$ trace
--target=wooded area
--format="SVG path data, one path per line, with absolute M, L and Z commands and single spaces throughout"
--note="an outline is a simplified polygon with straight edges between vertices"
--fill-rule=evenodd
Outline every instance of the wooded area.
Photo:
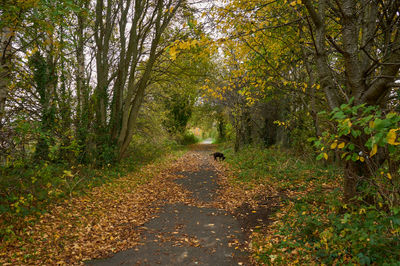
M 327 186 L 339 183 L 336 191 L 339 201 L 326 207 L 337 217 L 305 220 L 301 227 L 321 226 L 322 231 L 305 233 L 296 240 L 299 245 L 307 246 L 312 257 L 322 258 L 318 263 L 345 263 L 368 264 L 394 263 L 400 261 L 400 130 L 400 2 L 396 0 L 276 0 L 272 1 L 254 0 L 191 1 L 185 0 L 4 0 L 0 4 L 0 206 L 2 243 L 12 242 L 25 225 L 24 217 L 40 216 L 49 204 L 76 195 L 102 183 L 102 177 L 129 171 L 129 162 L 145 158 L 149 161 L 202 137 L 211 137 L 235 151 L 229 157 L 267 165 L 272 162 L 270 150 L 278 149 L 277 154 L 288 153 L 294 158 L 316 158 L 318 166 L 331 168 L 335 176 L 322 182 Z M 279 260 L 266 251 L 259 259 L 260 263 L 275 263 Z M 250 153 L 259 154 L 265 161 L 243 157 Z M 342 229 L 351 216 L 354 223 L 346 229 Z M 342 244 L 343 254 L 330 248 Z M 355 237 L 357 230 L 365 232 L 360 228 L 367 228 L 364 235 Z M 345 235 L 349 236 L 346 243 L 339 242 Z M 296 257 L 286 260 L 295 264 Z M 202 136 L 192 133 L 200 129 Z

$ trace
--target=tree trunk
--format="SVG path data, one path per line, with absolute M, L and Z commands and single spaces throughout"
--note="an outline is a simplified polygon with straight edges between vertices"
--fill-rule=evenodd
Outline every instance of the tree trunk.
M 217 126 L 218 136 L 219 140 L 225 140 L 226 135 L 225 130 L 225 126 L 224 119 L 222 114 L 218 114 L 217 122 Z
M 40 134 L 37 143 L 34 157 L 37 162 L 49 159 L 49 146 L 53 144 L 52 137 L 53 132 L 56 109 L 54 98 L 55 96 L 55 88 L 57 81 L 55 70 L 55 65 L 50 54 L 46 59 L 37 51 L 30 59 L 30 64 L 34 74 L 33 74 L 37 91 L 39 96 L 39 100 L 41 109 Z
M 343 188 L 344 198 L 344 202 L 349 203 L 350 203 L 355 196 L 357 196 L 357 184 L 360 180 L 360 167 L 359 162 L 354 162 L 350 160 L 351 161 L 347 161 L 344 170 L 344 181 Z
M 85 42 L 85 28 L 87 24 L 87 20 L 86 16 L 81 11 L 76 14 L 78 25 L 77 33 L 76 54 L 76 60 L 77 66 L 75 74 L 76 85 L 77 95 L 77 108 L 75 120 L 76 130 L 76 135 L 77 141 L 80 147 L 78 158 L 79 163 L 83 163 L 87 161 L 89 152 L 88 147 L 91 145 L 88 145 L 89 126 L 90 122 L 89 113 L 89 87 L 87 84 L 85 72 L 85 58 L 84 54 Z M 87 9 L 89 2 L 87 1 L 83 1 L 82 9 Z
M 319 127 L 319 123 L 316 106 L 316 83 L 315 74 L 312 68 L 311 63 L 309 58 L 310 54 L 307 53 L 305 48 L 303 44 L 302 43 L 301 48 L 301 49 L 305 67 L 308 75 L 308 87 L 311 91 L 311 95 L 310 104 L 311 105 L 310 112 L 313 122 L 315 132 L 315 136 L 317 137 L 321 136 L 320 128 Z M 301 23 L 299 29 L 300 33 L 300 37 L 303 37 L 303 32 L 302 28 L 303 26 Z
M 8 87 L 10 80 L 11 68 L 10 70 L 11 62 L 11 55 L 10 57 L 11 49 L 11 43 L 13 34 L 10 28 L 6 27 L 2 27 L 0 34 L 0 130 L 2 127 L 2 120 L 5 112 L 5 108 L 7 96 Z
M 169 24 L 177 9 L 182 3 L 182 1 L 178 1 L 175 6 L 172 6 L 172 0 L 168 5 L 164 6 L 163 0 L 158 0 L 154 11 L 154 36 L 151 42 L 151 47 L 145 67 L 140 78 L 137 77 L 136 73 L 132 72 L 136 70 L 137 61 L 134 62 L 128 82 L 128 90 L 127 97 L 124 102 L 122 117 L 121 128 L 117 143 L 118 149 L 118 158 L 121 159 L 124 155 L 131 141 L 134 131 L 134 126 L 142 103 L 144 98 L 145 92 L 149 82 L 154 65 L 158 57 L 162 55 L 163 51 L 158 49 L 162 35 Z M 169 14 L 164 12 L 164 8 L 172 8 L 172 12 Z M 135 10 L 135 12 L 143 12 L 143 10 Z M 130 29 L 135 32 L 136 32 L 136 29 Z M 135 83 L 138 78 L 139 80 Z

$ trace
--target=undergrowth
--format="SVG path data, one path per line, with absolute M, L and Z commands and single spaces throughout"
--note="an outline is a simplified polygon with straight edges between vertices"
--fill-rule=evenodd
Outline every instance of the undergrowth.
M 350 206 L 343 204 L 341 187 L 342 175 L 340 168 L 334 165 L 325 166 L 311 158 L 301 157 L 287 150 L 275 148 L 246 147 L 236 154 L 229 147 L 224 150 L 227 160 L 237 177 L 235 182 L 265 184 L 271 186 L 282 195 L 282 205 L 272 217 L 275 222 L 267 228 L 256 229 L 252 235 L 252 252 L 255 260 L 260 264 L 275 265 L 315 264 L 340 265 L 400 265 L 400 209 L 395 207 L 389 209 L 385 206 L 380 205 L 376 206 L 361 203 L 356 206 Z
M 118 163 L 113 165 L 109 164 L 100 168 L 87 165 L 69 165 L 57 163 L 45 162 L 38 164 L 29 165 L 29 161 L 22 161 L 14 163 L 11 167 L 0 167 L 0 241 L 6 240 L 13 237 L 16 231 L 21 230 L 25 225 L 26 220 L 32 221 L 32 217 L 38 217 L 47 211 L 48 206 L 52 204 L 68 198 L 84 194 L 89 190 L 95 187 L 111 182 L 116 178 L 124 176 L 128 173 L 134 171 L 147 164 L 158 160 L 162 160 L 164 155 L 176 151 L 180 151 L 185 148 L 177 145 L 173 142 L 158 143 L 146 141 L 140 138 L 133 140 L 130 150 L 129 155 Z

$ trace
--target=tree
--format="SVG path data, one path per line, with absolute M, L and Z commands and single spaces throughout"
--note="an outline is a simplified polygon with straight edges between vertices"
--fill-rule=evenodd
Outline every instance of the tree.
M 219 28 L 226 37 L 222 40 L 234 52 L 227 56 L 237 61 L 238 68 L 228 70 L 229 81 L 244 81 L 240 91 L 249 103 L 255 103 L 271 99 L 272 94 L 278 96 L 274 101 L 281 100 L 280 113 L 286 113 L 277 123 L 286 127 L 293 132 L 294 127 L 300 129 L 312 119 L 314 126 L 314 136 L 326 138 L 327 134 L 334 135 L 337 130 L 331 126 L 330 122 L 319 120 L 317 113 L 322 110 L 338 112 L 342 105 L 350 102 L 353 107 L 364 105 L 379 105 L 387 114 L 399 104 L 394 103 L 396 95 L 395 91 L 398 86 L 395 82 L 399 76 L 399 1 L 318 1 L 302 0 L 294 1 L 251 1 L 233 0 L 217 9 L 218 20 L 222 22 Z M 345 167 L 344 189 L 346 202 L 357 195 L 357 185 L 372 182 L 370 177 L 386 162 L 390 159 L 382 144 L 375 157 L 368 159 L 368 165 L 374 165 L 372 171 L 358 162 L 344 159 Z M 369 134 L 363 134 L 360 126 L 352 125 L 352 131 L 355 135 L 342 136 L 342 141 L 348 145 L 356 146 L 360 153 L 367 154 L 377 146 L 377 142 L 371 143 Z M 340 119 L 336 118 L 335 125 L 340 126 L 346 118 Z M 352 117 L 361 119 L 361 114 L 354 113 Z M 397 128 L 387 128 L 388 132 Z M 239 107 L 242 113 L 245 107 Z M 324 157 L 328 158 L 327 154 L 321 153 Z
M 10 1 L 2 1 L 0 8 L 2 11 L 0 15 L 0 130 L 3 124 L 2 121 L 5 110 L 8 91 L 8 86 L 10 85 L 12 70 L 12 57 L 15 51 L 13 51 L 13 44 L 16 34 L 23 26 L 25 13 L 37 4 L 38 0 L 29 0 L 18 2 Z
M 319 1 L 318 6 L 314 4 L 309 0 L 302 0 L 310 20 L 310 31 L 315 36 L 313 40 L 318 77 L 331 110 L 339 107 L 353 98 L 353 105 L 367 104 L 372 105 L 379 105 L 385 108 L 394 86 L 394 82 L 398 77 L 400 65 L 400 35 L 399 28 L 400 24 L 398 11 L 400 7 L 399 1 L 352 1 L 348 0 L 332 3 L 325 0 Z M 350 160 L 346 162 L 344 190 L 345 200 L 348 201 L 357 194 L 357 184 L 371 175 L 358 163 Z M 353 142 L 363 148 L 368 136 L 357 139 L 351 136 L 348 142 Z M 333 56 L 328 53 L 330 46 L 335 52 Z M 332 69 L 332 65 L 337 65 L 340 69 Z
M 30 59 L 30 64 L 33 73 L 36 90 L 38 93 L 41 112 L 41 122 L 38 141 L 36 146 L 35 155 L 35 161 L 48 160 L 49 158 L 49 145 L 54 144 L 52 140 L 52 132 L 54 128 L 56 109 L 54 96 L 55 94 L 55 85 L 57 81 L 57 77 L 55 74 L 55 70 L 54 65 L 38 52 L 35 52 Z
M 166 40 L 163 34 L 184 2 L 183 0 L 157 1 L 146 0 L 128 1 L 109 1 L 97 0 L 96 5 L 96 13 L 95 28 L 97 83 L 95 92 L 96 106 L 96 124 L 98 137 L 109 135 L 108 145 L 116 145 L 118 159 L 123 156 L 129 144 L 133 134 L 134 126 L 147 87 L 148 87 L 153 67 L 156 61 L 164 51 Z M 110 41 L 114 38 L 118 38 L 119 54 L 112 53 L 114 48 L 110 46 Z M 107 107 L 111 98 L 111 117 L 107 126 Z M 115 70 L 110 64 L 110 57 L 116 60 Z M 129 21 L 131 29 L 126 29 Z M 118 35 L 113 35 L 118 29 Z M 128 13 L 133 9 L 133 14 Z M 108 89 L 112 84 L 112 90 Z

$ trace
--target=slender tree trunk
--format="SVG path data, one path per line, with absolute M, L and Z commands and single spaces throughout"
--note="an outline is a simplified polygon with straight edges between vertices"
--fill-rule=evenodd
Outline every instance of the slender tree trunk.
M 322 87 L 323 88 L 330 108 L 333 109 L 340 105 L 339 97 L 338 91 L 335 84 L 335 79 L 330 69 L 328 55 L 326 45 L 325 14 L 327 6 L 327 0 L 322 0 L 319 2 L 318 13 L 314 8 L 310 0 L 303 0 L 306 7 L 310 14 L 315 26 L 315 38 L 314 42 L 315 54 L 316 65 L 318 70 L 318 77 Z
M 2 126 L 2 120 L 5 112 L 5 108 L 7 96 L 8 86 L 10 81 L 11 69 L 10 70 L 11 62 L 11 55 L 10 57 L 11 49 L 12 33 L 11 29 L 7 27 L 2 27 L 0 34 L 0 130 Z
M 75 74 L 76 85 L 77 95 L 77 110 L 75 119 L 76 131 L 76 136 L 78 143 L 80 147 L 80 153 L 78 157 L 78 162 L 86 162 L 88 158 L 88 139 L 90 118 L 89 117 L 89 87 L 86 80 L 85 67 L 86 66 L 84 53 L 85 43 L 85 27 L 87 27 L 87 19 L 86 15 L 81 12 L 76 14 L 78 25 L 77 33 L 76 54 L 76 60 L 77 66 Z M 89 1 L 84 1 L 82 7 L 85 11 L 88 7 Z
M 46 58 L 37 51 L 30 59 L 30 64 L 34 74 L 33 74 L 37 91 L 39 95 L 39 99 L 41 110 L 40 133 L 37 144 L 34 157 L 37 162 L 49 159 L 49 146 L 54 143 L 52 142 L 56 108 L 54 99 L 55 97 L 55 87 L 57 82 L 54 63 L 50 54 Z
M 114 1 L 107 1 L 107 6 L 105 7 L 105 0 L 97 0 L 96 3 L 95 36 L 95 40 L 97 48 L 96 53 L 97 87 L 96 85 L 95 94 L 96 122 L 97 133 L 100 137 L 106 134 L 108 98 L 108 90 L 110 74 L 110 67 L 109 60 L 111 39 L 114 29 L 115 18 L 117 18 Z
M 78 122 L 82 117 L 84 101 L 84 95 L 85 95 L 84 91 L 85 85 L 84 87 L 85 81 L 85 69 L 84 46 L 84 31 L 86 20 L 84 16 L 80 13 L 78 13 L 77 16 L 78 28 L 76 32 L 77 38 L 76 54 L 77 62 L 76 75 L 75 80 L 76 78 L 77 101 L 77 114 L 76 116 Z
M 221 140 L 225 140 L 226 135 L 225 130 L 225 125 L 224 118 L 222 114 L 218 114 L 217 123 L 218 123 L 217 127 L 218 133 L 218 138 Z
M 306 51 L 304 45 L 301 45 L 301 48 L 303 59 L 308 76 L 308 87 L 311 91 L 311 95 L 310 104 L 311 105 L 310 112 L 313 122 L 315 132 L 315 136 L 319 137 L 321 135 L 318 118 L 316 106 L 316 83 L 315 74 L 312 68 L 312 65 L 310 61 L 309 56 Z M 303 25 L 301 24 L 299 28 L 300 30 L 300 37 L 303 37 L 303 33 L 302 29 Z
M 170 14 L 164 12 L 164 8 L 171 8 L 171 6 L 164 6 L 163 0 L 158 0 L 154 12 L 154 25 L 155 29 L 154 36 L 151 43 L 150 53 L 141 77 L 137 83 L 134 82 L 138 77 L 132 73 L 129 78 L 128 85 L 128 90 L 127 97 L 124 103 L 120 133 L 118 137 L 118 146 L 119 150 L 118 154 L 118 158 L 121 159 L 125 153 L 131 141 L 134 131 L 134 126 L 142 103 L 144 98 L 145 92 L 149 82 L 154 65 L 157 59 L 162 53 L 158 48 L 162 35 L 179 7 L 182 3 L 182 1 L 178 1 Z M 172 1 L 168 3 L 171 5 Z

